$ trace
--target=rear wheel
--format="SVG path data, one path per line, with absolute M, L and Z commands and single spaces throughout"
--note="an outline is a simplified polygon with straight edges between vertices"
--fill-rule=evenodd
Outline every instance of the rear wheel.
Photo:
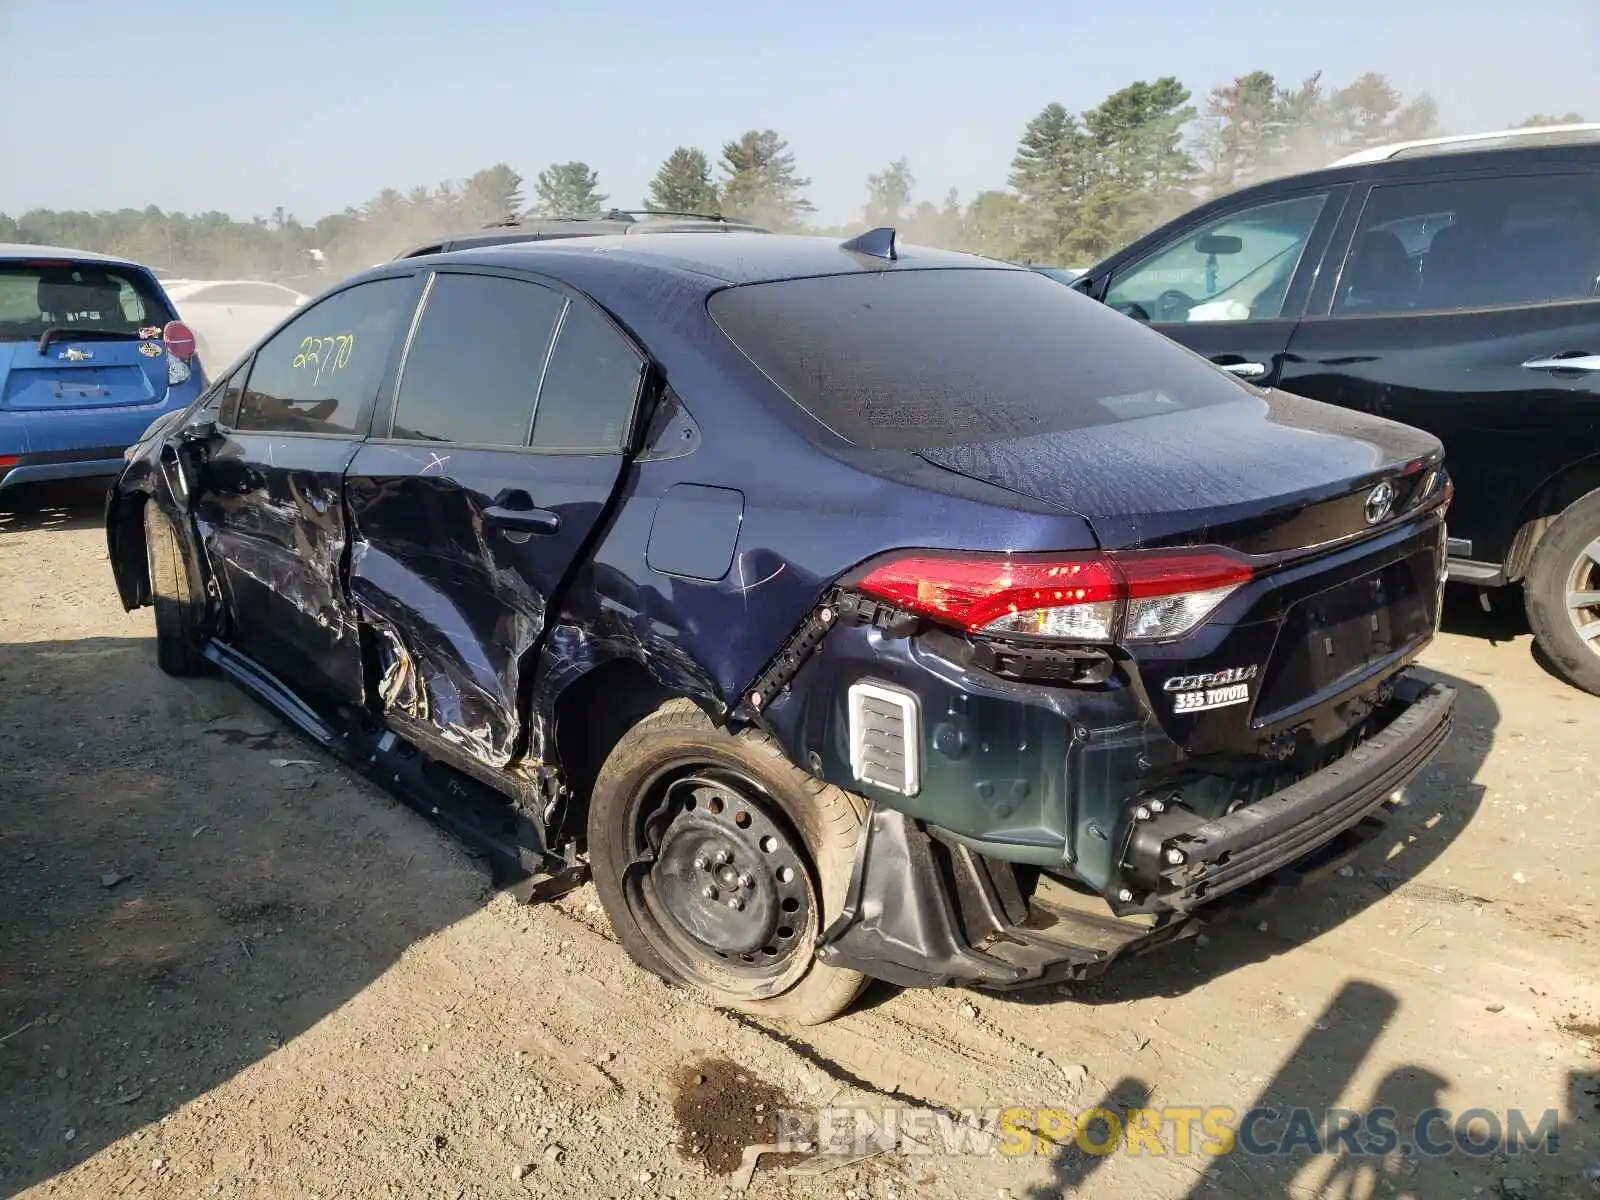
M 1572 684 L 1600 695 L 1600 492 L 1593 492 L 1570 506 L 1550 527 L 1538 546 L 1525 585 L 1529 621 L 1538 643 L 1560 673 Z
M 200 612 L 178 533 L 165 513 L 152 500 L 144 504 L 145 543 L 153 606 L 155 611 L 157 663 L 166 674 L 183 677 L 201 674 L 205 668 L 201 652 L 204 641 L 201 631 Z
M 669 981 L 696 989 L 716 1003 L 751 1013 L 816 1024 L 843 1013 L 866 982 L 860 973 L 823 965 L 813 958 L 817 937 L 843 906 L 863 817 L 860 800 L 795 768 L 772 740 L 754 730 L 733 734 L 718 728 L 688 700 L 672 700 L 624 734 L 599 772 L 590 804 L 588 844 L 597 892 L 618 937 L 635 961 Z

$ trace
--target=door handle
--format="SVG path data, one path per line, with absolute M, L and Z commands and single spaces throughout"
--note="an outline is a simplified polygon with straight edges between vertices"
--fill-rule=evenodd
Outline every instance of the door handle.
M 508 489 L 499 494 L 492 505 L 484 510 L 484 517 L 497 525 L 507 528 L 548 535 L 558 533 L 560 526 L 560 517 L 556 512 L 535 507 L 531 496 L 523 489 Z
M 1212 361 L 1222 369 L 1239 377 L 1247 379 L 1263 378 L 1267 373 L 1267 368 L 1265 364 L 1257 362 L 1247 361 L 1223 362 L 1213 359 Z
M 1576 354 L 1570 357 L 1556 356 L 1530 359 L 1520 364 L 1524 369 L 1550 371 L 1564 370 L 1583 371 L 1600 371 L 1600 354 Z

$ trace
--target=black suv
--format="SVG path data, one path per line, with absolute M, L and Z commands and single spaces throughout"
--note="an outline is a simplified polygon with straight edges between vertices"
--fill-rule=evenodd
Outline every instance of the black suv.
M 1521 582 L 1536 641 L 1568 680 L 1600 694 L 1600 124 L 1437 139 L 1366 150 L 1316 172 L 1270 181 L 1211 202 L 1153 232 L 1084 274 L 1072 286 L 1157 329 L 1243 379 L 1415 425 L 1441 438 L 1458 492 L 1450 514 L 1450 577 L 1490 588 Z
M 423 242 L 397 255 L 396 260 L 488 246 L 589 236 L 678 232 L 749 232 L 763 233 L 768 231 L 753 225 L 713 214 L 656 210 L 627 210 L 613 209 L 599 215 L 540 219 L 528 221 L 515 217 L 482 229 Z

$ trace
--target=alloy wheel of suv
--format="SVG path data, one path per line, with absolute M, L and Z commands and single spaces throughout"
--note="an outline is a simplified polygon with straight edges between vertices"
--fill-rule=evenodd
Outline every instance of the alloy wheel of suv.
M 1600 694 L 1600 490 L 1569 506 L 1551 526 L 1539 544 L 1525 584 L 1528 618 L 1538 643 L 1559 672 L 1569 681 L 1595 694 Z
M 862 801 L 797 769 L 774 740 L 753 729 L 735 733 L 719 728 L 690 701 L 676 699 L 637 723 L 612 749 L 593 786 L 588 819 L 588 845 L 596 890 L 619 939 L 634 961 L 669 981 L 694 988 L 727 1007 L 811 1024 L 827 1020 L 845 1010 L 866 982 L 860 973 L 817 962 L 814 953 L 818 937 L 843 906 L 862 823 Z

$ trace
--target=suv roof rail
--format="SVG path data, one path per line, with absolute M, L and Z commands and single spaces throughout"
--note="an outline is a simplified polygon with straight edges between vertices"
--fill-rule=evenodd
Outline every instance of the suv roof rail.
M 637 223 L 638 217 L 661 217 L 702 220 L 727 224 L 731 219 L 722 214 L 661 209 L 627 210 L 614 208 L 601 212 L 552 217 L 529 214 L 530 220 L 557 222 L 613 221 L 631 223 Z M 525 224 L 524 217 L 513 214 L 483 226 L 482 229 L 516 228 Z
M 1496 148 L 1501 142 L 1507 146 L 1551 144 L 1568 144 L 1600 140 L 1600 123 L 1586 122 L 1517 128 L 1404 141 L 1366 148 L 1342 157 L 1328 164 L 1329 168 L 1351 166 L 1422 154 L 1447 152 L 1456 149 L 1464 150 Z

